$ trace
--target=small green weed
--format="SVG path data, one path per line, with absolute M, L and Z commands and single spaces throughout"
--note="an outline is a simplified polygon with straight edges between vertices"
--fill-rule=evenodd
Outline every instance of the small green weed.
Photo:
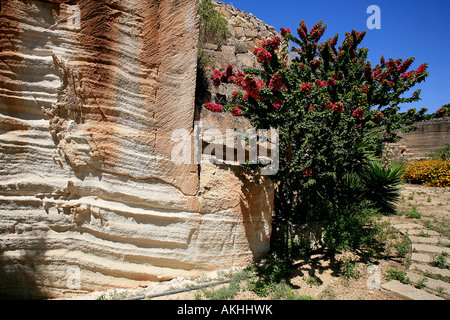
M 447 261 L 447 259 L 448 253 L 443 251 L 443 252 L 434 256 L 431 264 L 436 267 L 443 269 L 450 269 L 450 265 Z
M 422 289 L 425 285 L 425 281 L 426 283 L 427 279 L 425 276 L 423 279 L 418 282 L 415 286 L 417 289 Z
M 385 276 L 387 279 L 396 280 L 397 280 L 405 284 L 409 284 L 410 283 L 410 279 L 407 277 L 405 272 L 404 271 L 400 271 L 394 268 L 390 268 L 387 272 Z
M 429 238 L 431 237 L 431 235 L 422 231 L 421 232 L 418 236 L 420 237 L 424 237 Z
M 406 217 L 411 219 L 415 218 L 416 219 L 420 219 L 421 217 L 421 213 L 417 210 L 417 206 L 413 205 L 411 209 L 407 212 Z
M 348 258 L 347 258 L 343 260 L 341 265 L 340 267 L 340 271 L 345 278 L 347 279 L 354 278 L 358 279 L 360 276 L 360 272 L 356 267 L 356 262 Z
M 398 256 L 403 257 L 405 257 L 410 251 L 410 243 L 409 238 L 407 234 L 403 234 L 400 240 L 392 244 L 397 251 Z
M 305 282 L 310 286 L 320 286 L 323 282 L 321 279 L 316 276 L 313 275 L 305 278 Z
M 270 296 L 272 300 L 314 300 L 314 298 L 310 296 L 300 296 L 295 294 L 295 293 L 289 285 L 285 283 L 279 283 L 277 284 L 276 284 L 272 287 Z

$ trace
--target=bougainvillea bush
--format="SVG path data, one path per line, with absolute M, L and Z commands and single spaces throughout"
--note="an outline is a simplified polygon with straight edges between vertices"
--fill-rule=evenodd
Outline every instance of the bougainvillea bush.
M 374 209 L 360 198 L 361 190 L 355 180 L 370 161 L 370 152 L 376 139 L 396 140 L 395 130 L 407 123 L 411 123 L 426 110 L 398 114 L 400 104 L 419 100 L 420 90 L 409 93 L 410 89 L 428 76 L 427 64 L 422 64 L 415 70 L 410 70 L 415 58 L 386 60 L 383 56 L 377 64 L 367 60 L 368 49 L 359 46 L 366 35 L 366 31 L 346 33 L 342 43 L 338 46 L 338 35 L 320 42 L 327 26 L 320 21 L 309 30 L 302 19 L 296 36 L 288 29 L 281 28 L 281 36 L 266 40 L 262 46 L 253 51 L 262 68 L 255 70 L 235 70 L 231 64 L 224 70 L 215 70 L 211 77 L 214 85 L 219 86 L 224 83 L 234 83 L 241 89 L 235 92 L 233 102 L 223 106 L 206 102 L 204 107 L 214 112 L 230 112 L 234 115 L 248 118 L 253 126 L 258 129 L 278 128 L 280 135 L 280 165 L 278 174 L 272 177 L 276 186 L 276 208 L 275 225 L 286 230 L 293 230 L 295 225 L 316 221 L 323 221 L 334 230 L 339 225 L 343 234 L 360 228 L 359 219 L 344 219 L 359 213 L 364 214 L 365 210 Z M 289 238 L 293 235 L 288 232 L 284 237 Z

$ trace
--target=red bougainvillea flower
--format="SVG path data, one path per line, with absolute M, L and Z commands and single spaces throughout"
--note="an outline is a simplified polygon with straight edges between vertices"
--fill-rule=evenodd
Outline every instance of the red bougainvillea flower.
M 309 107 L 309 110 L 315 110 L 315 108 L 313 107 Z
M 336 34 L 333 38 L 330 43 L 331 46 L 335 47 L 337 43 L 338 39 L 338 34 Z
M 448 113 L 446 109 L 445 108 L 441 108 L 437 110 L 436 113 L 438 116 L 443 117 L 447 117 L 448 115 Z
M 291 30 L 288 28 L 286 29 L 282 27 L 280 28 L 281 32 L 281 36 L 284 38 L 289 34 L 291 34 Z
M 231 113 L 233 116 L 238 116 L 242 115 L 242 111 L 241 107 L 237 106 L 234 106 L 233 108 L 232 106 Z
M 326 26 L 322 26 L 323 22 L 321 21 L 314 25 L 310 32 L 310 38 L 315 41 L 318 42 L 323 35 L 324 32 L 326 28 Z
M 307 95 L 308 94 L 310 93 L 312 84 L 310 83 L 303 83 L 301 87 L 301 90 L 305 91 Z
M 316 80 L 315 85 L 317 85 L 315 86 L 319 88 L 322 87 L 327 86 L 327 81 Z
M 326 111 L 327 110 L 329 110 L 334 107 L 333 106 L 334 104 L 329 100 L 328 100 L 325 106 Z
M 238 77 L 237 77 L 234 83 L 239 86 L 242 87 L 243 87 L 245 82 L 245 78 L 240 76 Z
M 263 45 L 264 48 L 271 49 L 274 51 L 278 50 L 279 47 L 281 43 L 281 39 L 278 37 L 274 37 L 273 39 L 269 39 L 264 42 Z
M 236 79 L 236 74 L 233 70 L 233 66 L 230 64 L 229 64 L 224 72 L 220 74 L 220 78 L 222 83 L 234 83 Z M 216 73 L 217 74 L 216 76 L 217 78 L 218 74 L 215 70 L 213 75 L 214 77 Z M 214 79 L 213 80 L 214 82 Z
M 374 119 L 378 122 L 380 122 L 382 119 L 384 115 L 383 113 L 377 110 L 375 113 L 375 115 Z
M 313 171 L 312 172 L 312 168 L 308 167 L 307 167 L 303 170 L 303 174 L 307 176 L 310 176 L 311 175 Z
M 223 106 L 219 104 L 207 103 L 206 103 L 202 106 L 206 109 L 212 112 L 218 113 L 222 113 L 223 111 Z
M 227 83 L 234 84 L 236 84 L 237 78 L 235 76 L 231 76 L 227 78 Z
M 384 79 L 386 76 L 386 74 L 379 69 L 377 69 L 373 71 L 373 76 L 374 76 L 376 80 L 380 81 Z
M 372 69 L 370 65 L 370 63 L 367 63 L 364 68 L 364 76 L 366 81 L 371 81 L 373 78 L 373 73 Z
M 279 109 L 283 104 L 284 106 L 285 101 L 280 100 L 276 99 L 276 101 L 275 99 L 273 105 L 275 109 Z
M 321 62 L 321 60 L 317 59 L 313 60 L 310 63 L 311 67 L 314 69 L 318 68 L 320 66 Z
M 304 21 L 302 19 L 300 22 L 300 27 L 298 28 L 297 29 L 298 34 L 301 39 L 304 40 L 307 38 L 307 31 L 308 33 L 307 27 Z
M 359 119 L 363 119 L 362 118 L 364 114 L 364 110 L 359 107 L 355 110 L 354 109 L 353 116 L 354 116 Z
M 225 73 L 227 77 L 230 77 L 236 75 L 234 71 L 233 70 L 233 66 L 230 64 L 229 64 L 226 69 Z
M 218 87 L 219 86 L 223 83 L 235 83 L 236 81 L 236 74 L 233 70 L 233 66 L 231 64 L 227 66 L 226 70 L 222 73 L 218 70 L 214 70 L 212 75 L 211 76 L 212 81 L 214 86 Z
M 414 58 L 410 58 L 406 60 L 400 65 L 399 70 L 400 73 L 404 73 L 409 69 L 410 65 L 414 62 Z
M 420 65 L 416 72 L 416 77 L 420 76 L 421 74 L 425 73 L 428 67 L 428 65 L 429 64 L 425 63 L 421 65 Z
M 266 87 L 265 83 L 261 80 L 255 81 L 255 79 L 251 76 L 246 76 L 243 80 L 242 84 L 242 88 L 247 92 L 244 96 L 245 101 L 249 96 L 250 96 L 255 99 L 260 100 L 262 99 L 259 95 L 262 86 Z
M 384 80 L 382 83 L 383 88 L 392 87 L 396 84 L 392 81 L 388 80 Z
M 400 77 L 400 78 L 404 78 L 404 79 L 408 80 L 413 77 L 414 77 L 415 71 L 410 71 L 406 73 L 403 73 Z
M 333 106 L 333 111 L 337 112 L 338 113 L 342 113 L 344 110 L 344 106 L 342 102 L 340 101 L 336 102 L 335 102 Z
M 361 88 L 361 92 L 365 92 L 364 93 L 368 92 L 368 87 L 364 86 L 366 87 Z
M 281 91 L 279 90 L 283 87 L 282 76 L 278 73 L 276 73 L 271 79 L 269 84 L 269 88 L 274 92 Z
M 396 62 L 395 61 L 390 59 L 387 63 L 386 61 L 386 66 L 388 67 L 390 72 L 394 70 L 398 69 L 397 66 Z
M 353 37 L 353 41 L 357 42 L 355 43 L 360 43 L 364 38 L 366 34 L 366 31 L 358 32 L 357 33 L 354 29 L 351 33 L 352 37 Z
M 327 82 L 328 86 L 335 87 L 337 85 L 337 81 L 333 78 L 331 78 L 333 77 L 329 78 Z
M 256 57 L 258 62 L 261 63 L 270 63 L 272 58 L 272 56 L 270 52 L 263 48 L 255 48 L 253 52 L 253 53 Z
M 214 70 L 212 75 L 211 76 L 212 81 L 214 86 L 219 87 L 222 81 L 222 77 L 221 72 L 218 70 Z

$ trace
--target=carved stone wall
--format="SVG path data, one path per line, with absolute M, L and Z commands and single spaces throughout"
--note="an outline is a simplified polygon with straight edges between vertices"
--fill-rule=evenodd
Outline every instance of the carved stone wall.
M 69 291 L 83 292 L 115 287 L 136 287 L 143 282 L 168 280 L 177 277 L 197 277 L 204 271 L 246 264 L 265 255 L 269 249 L 273 201 L 273 186 L 267 179 L 254 175 L 242 168 L 193 162 L 178 164 L 172 161 L 171 153 L 177 143 L 172 138 L 173 130 L 184 129 L 192 133 L 195 116 L 196 67 L 198 34 L 197 0 L 83 0 L 77 1 L 1 0 L 0 15 L 0 296 L 28 298 L 57 296 Z

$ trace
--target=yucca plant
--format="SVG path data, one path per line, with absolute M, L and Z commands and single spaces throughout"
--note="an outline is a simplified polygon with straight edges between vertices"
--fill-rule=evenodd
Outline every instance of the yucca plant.
M 396 209 L 395 203 L 399 200 L 403 174 L 404 167 L 401 163 L 394 164 L 391 166 L 384 166 L 379 162 L 370 162 L 365 168 L 361 175 L 361 182 L 364 187 L 364 197 L 372 202 L 379 211 L 383 213 L 390 214 L 395 213 Z

